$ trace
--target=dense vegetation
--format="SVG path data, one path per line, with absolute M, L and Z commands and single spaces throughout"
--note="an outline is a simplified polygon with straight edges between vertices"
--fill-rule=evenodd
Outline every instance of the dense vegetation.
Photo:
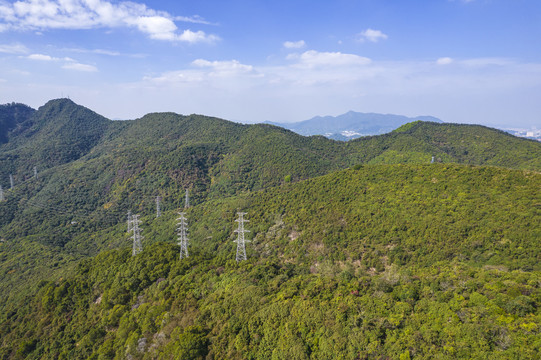
M 134 121 L 111 121 L 66 99 L 51 101 L 36 111 L 16 104 L 0 107 L 0 118 L 11 122 L 0 150 L 0 181 L 7 199 L 0 203 L 0 359 L 8 358 L 273 358 L 538 358 L 541 294 L 540 237 L 541 144 L 481 126 L 417 122 L 406 125 L 389 134 L 342 143 L 319 137 L 304 137 L 271 125 L 242 125 L 199 115 L 151 114 Z M 181 207 L 187 187 L 196 206 L 188 209 L 193 256 L 180 262 L 174 241 L 176 210 Z M 248 211 L 253 242 L 248 246 L 249 262 L 234 263 L 233 223 L 237 209 Z M 134 259 L 129 256 L 125 219 L 128 209 L 143 216 L 145 251 Z M 164 215 L 155 220 L 155 196 L 161 196 Z M 15 187 L 9 190 L 9 174 L 15 174 Z M 32 176 L 32 167 L 38 166 L 38 178 Z M 491 165 L 525 170 L 470 165 Z M 432 155 L 438 163 L 429 164 Z
M 169 212 L 157 219 L 150 215 L 144 218 L 145 252 L 132 258 L 124 226 L 102 234 L 104 242 L 118 243 L 124 249 L 107 251 L 90 260 L 81 261 L 74 274 L 56 281 L 42 282 L 24 306 L 12 305 L 3 311 L 1 332 L 3 357 L 52 358 L 217 358 L 329 359 L 342 358 L 500 358 L 535 359 L 539 357 L 541 286 L 538 241 L 541 235 L 539 204 L 540 174 L 494 168 L 434 164 L 421 166 L 397 165 L 363 166 L 282 187 L 204 203 L 189 209 L 192 257 L 179 261 L 179 250 L 175 244 L 175 212 Z M 249 261 L 238 264 L 234 263 L 233 223 L 237 209 L 249 211 L 252 244 L 248 245 Z

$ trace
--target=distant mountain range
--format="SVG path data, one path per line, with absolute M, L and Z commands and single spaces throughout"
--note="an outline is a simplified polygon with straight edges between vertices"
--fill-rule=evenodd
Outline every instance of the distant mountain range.
M 304 136 L 321 135 L 336 140 L 346 141 L 364 136 L 377 135 L 387 133 L 407 123 L 419 120 L 424 121 L 442 123 L 443 121 L 435 117 L 429 116 L 424 116 L 410 117 L 399 115 L 371 113 L 365 113 L 350 111 L 344 114 L 336 116 L 317 116 L 311 119 L 303 121 L 291 123 L 279 123 L 266 121 L 266 123 L 282 127 L 290 130 Z

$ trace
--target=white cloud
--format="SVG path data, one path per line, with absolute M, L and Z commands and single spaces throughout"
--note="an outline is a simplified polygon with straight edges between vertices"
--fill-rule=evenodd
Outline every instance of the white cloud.
M 283 43 L 283 45 L 285 48 L 292 49 L 298 49 L 303 48 L 307 45 L 306 44 L 304 40 L 300 40 L 298 41 L 287 41 Z
M 210 61 L 202 59 L 197 59 L 192 62 L 192 65 L 203 68 L 211 68 L 215 70 L 222 71 L 249 72 L 253 70 L 253 66 L 243 64 L 236 60 L 226 61 Z
M 72 70 L 87 72 L 95 72 L 99 70 L 95 66 L 79 63 L 75 60 L 69 57 L 60 58 L 56 57 L 53 57 L 49 55 L 41 54 L 31 54 L 26 57 L 27 59 L 39 61 L 52 62 L 63 62 L 62 68 Z
M 180 21 L 198 24 L 213 25 L 217 25 L 217 24 L 209 22 L 197 15 L 196 15 L 192 17 L 181 16 L 177 16 L 173 19 L 176 21 Z
M 439 65 L 447 65 L 453 63 L 453 59 L 449 57 L 444 57 L 437 59 L 436 63 Z
M 388 35 L 385 34 L 379 30 L 370 29 L 370 28 L 365 30 L 358 34 L 357 35 L 357 40 L 361 42 L 367 41 L 374 42 L 374 43 L 388 38 Z
M 149 8 L 145 5 L 127 1 L 117 2 L 112 2 L 104 0 L 21 0 L 12 4 L 8 3 L 0 5 L 0 31 L 5 31 L 9 29 L 28 30 L 69 29 L 114 28 L 126 27 L 135 28 L 145 34 L 151 39 L 194 43 L 199 42 L 214 42 L 220 39 L 215 35 L 210 35 L 200 31 L 194 32 L 190 30 L 179 30 L 174 21 L 188 21 L 194 23 L 207 23 L 199 17 L 174 17 L 167 13 Z
M 324 66 L 340 66 L 363 65 L 368 65 L 371 61 L 369 58 L 363 57 L 353 54 L 349 54 L 338 52 L 320 52 L 313 50 L 309 50 L 301 54 L 292 54 L 287 57 L 290 60 L 298 60 L 299 65 L 311 67 Z
M 97 72 L 98 70 L 95 66 L 86 64 L 83 64 L 75 62 L 69 62 L 62 66 L 62 68 L 66 69 L 79 71 L 86 72 Z
M 11 44 L 9 45 L 5 44 L 0 44 L 0 53 L 17 54 L 24 54 L 29 52 L 29 49 L 25 46 L 21 44 Z
M 178 35 L 176 39 L 182 41 L 188 42 L 191 43 L 204 42 L 213 43 L 221 39 L 217 36 L 213 35 L 208 35 L 202 31 L 200 31 L 194 32 L 188 29 L 189 30 L 184 30 L 183 34 Z
M 192 62 L 190 68 L 174 71 L 167 72 L 157 76 L 147 76 L 143 78 L 144 83 L 162 86 L 167 86 L 172 85 L 176 86 L 188 84 L 192 85 L 199 84 L 204 87 L 215 88 L 231 87 L 231 84 L 242 82 L 246 85 L 250 83 L 253 79 L 262 78 L 264 75 L 254 69 L 252 65 L 243 64 L 236 60 L 220 61 L 211 61 L 203 59 L 197 59 Z
M 46 61 L 54 61 L 59 60 L 58 58 L 54 58 L 48 55 L 40 54 L 32 54 L 27 57 L 27 58 L 31 60 Z

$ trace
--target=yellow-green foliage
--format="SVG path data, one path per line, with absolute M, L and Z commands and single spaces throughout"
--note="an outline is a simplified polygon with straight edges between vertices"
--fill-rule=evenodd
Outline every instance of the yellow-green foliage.
M 145 250 L 133 258 L 126 240 L 124 249 L 106 251 L 93 258 L 81 261 L 73 273 L 61 279 L 41 283 L 23 302 L 3 304 L 0 331 L 1 341 L 0 356 L 36 359 L 116 358 L 153 359 L 159 358 L 206 359 L 340 359 L 384 357 L 402 359 L 460 358 L 539 359 L 541 320 L 541 272 L 539 268 L 540 215 L 537 208 L 541 176 L 536 173 L 485 167 L 434 164 L 430 165 L 379 165 L 361 166 L 298 183 L 196 205 L 186 211 L 190 225 L 191 257 L 179 260 L 179 247 L 174 244 L 174 212 L 167 212 L 158 219 L 145 217 Z M 248 211 L 249 227 L 248 261 L 237 264 L 234 260 L 234 220 L 237 209 Z M 125 237 L 125 233 L 115 230 L 110 237 Z

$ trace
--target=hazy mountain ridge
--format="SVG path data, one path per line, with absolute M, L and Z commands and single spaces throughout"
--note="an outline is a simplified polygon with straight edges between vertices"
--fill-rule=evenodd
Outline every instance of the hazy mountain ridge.
M 304 136 L 319 135 L 323 135 L 329 138 L 337 140 L 349 140 L 364 136 L 385 134 L 407 123 L 417 120 L 435 122 L 443 122 L 439 119 L 431 116 L 426 116 L 408 117 L 401 115 L 370 113 L 365 113 L 350 111 L 344 114 L 336 116 L 317 116 L 311 119 L 303 121 L 290 123 L 285 123 L 265 122 L 270 124 L 286 128 Z

